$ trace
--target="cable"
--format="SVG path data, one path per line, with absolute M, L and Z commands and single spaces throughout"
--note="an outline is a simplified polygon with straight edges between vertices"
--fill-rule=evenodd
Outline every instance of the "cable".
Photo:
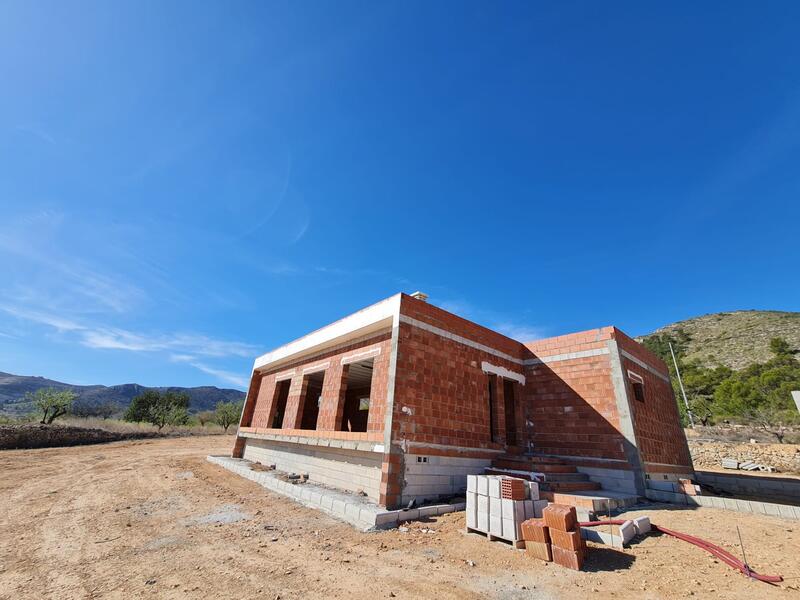
M 778 583 L 783 581 L 782 575 L 762 575 L 754 571 L 746 564 L 722 548 L 708 541 L 680 532 L 674 531 L 651 523 L 652 530 L 659 531 L 663 533 L 692 544 L 705 550 L 720 560 L 749 577 L 764 582 L 772 584 Z M 607 525 L 621 525 L 626 521 L 622 520 L 607 520 L 605 521 L 595 521 L 580 523 L 580 527 L 589 527 Z

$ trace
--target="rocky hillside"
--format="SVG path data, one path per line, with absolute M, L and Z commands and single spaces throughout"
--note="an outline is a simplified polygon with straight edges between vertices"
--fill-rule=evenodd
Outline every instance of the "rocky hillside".
M 26 392 L 34 392 L 38 389 L 48 387 L 71 390 L 77 395 L 77 399 L 91 404 L 116 403 L 122 408 L 127 407 L 133 397 L 150 388 L 136 384 L 126 384 L 113 386 L 93 385 L 85 386 L 73 385 L 40 377 L 16 375 L 0 372 L 0 413 L 12 416 L 29 412 L 32 408 L 25 398 Z M 211 386 L 193 387 L 193 388 L 174 387 L 154 389 L 188 393 L 190 400 L 190 411 L 194 412 L 212 409 L 220 401 L 238 401 L 244 399 L 245 394 L 239 390 L 218 388 Z
M 784 338 L 794 349 L 800 349 L 800 312 L 760 311 L 736 311 L 705 315 L 668 325 L 650 334 L 636 339 L 640 340 L 663 333 L 684 341 L 685 346 L 683 353 L 684 360 L 696 360 L 704 367 L 712 367 L 723 365 L 736 370 L 741 369 L 753 363 L 768 361 L 772 356 L 769 349 L 769 340 L 776 337 Z

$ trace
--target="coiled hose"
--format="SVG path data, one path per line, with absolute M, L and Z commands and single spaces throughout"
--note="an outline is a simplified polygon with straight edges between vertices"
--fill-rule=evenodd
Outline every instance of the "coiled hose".
M 705 550 L 723 562 L 747 576 L 766 583 L 775 584 L 783 581 L 782 575 L 762 575 L 754 571 L 746 564 L 722 548 L 708 541 L 680 532 L 674 531 L 651 523 L 651 529 L 690 543 Z M 606 525 L 621 525 L 626 521 L 622 520 L 607 520 L 605 521 L 595 521 L 580 523 L 580 527 L 590 527 Z

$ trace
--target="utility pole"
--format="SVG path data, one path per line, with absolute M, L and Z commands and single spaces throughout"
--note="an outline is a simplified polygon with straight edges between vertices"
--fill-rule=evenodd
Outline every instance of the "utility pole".
M 691 429 L 695 427 L 694 420 L 692 413 L 690 409 L 682 381 L 678 365 L 676 358 L 671 342 L 668 343 L 679 383 L 680 388 L 684 401 Z

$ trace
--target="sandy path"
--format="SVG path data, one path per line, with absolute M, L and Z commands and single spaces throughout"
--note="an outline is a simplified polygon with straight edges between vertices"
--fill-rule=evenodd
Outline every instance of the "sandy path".
M 712 509 L 644 511 L 663 525 L 706 537 L 738 553 L 735 523 L 741 526 L 748 556 L 755 569 L 793 577 L 776 589 L 744 578 L 697 549 L 663 536 L 652 536 L 622 552 L 596 547 L 584 572 L 576 573 L 530 559 L 524 554 L 463 532 L 463 512 L 412 525 L 410 530 L 362 534 L 318 512 L 307 509 L 205 461 L 208 453 L 226 453 L 233 439 L 213 436 L 118 443 L 74 448 L 0 452 L 0 598 L 128 598 L 142 595 L 162 598 L 373 598 L 386 597 L 411 598 L 572 598 L 586 594 L 593 597 L 670 598 L 675 597 L 800 598 L 800 523 L 771 518 L 732 514 Z

